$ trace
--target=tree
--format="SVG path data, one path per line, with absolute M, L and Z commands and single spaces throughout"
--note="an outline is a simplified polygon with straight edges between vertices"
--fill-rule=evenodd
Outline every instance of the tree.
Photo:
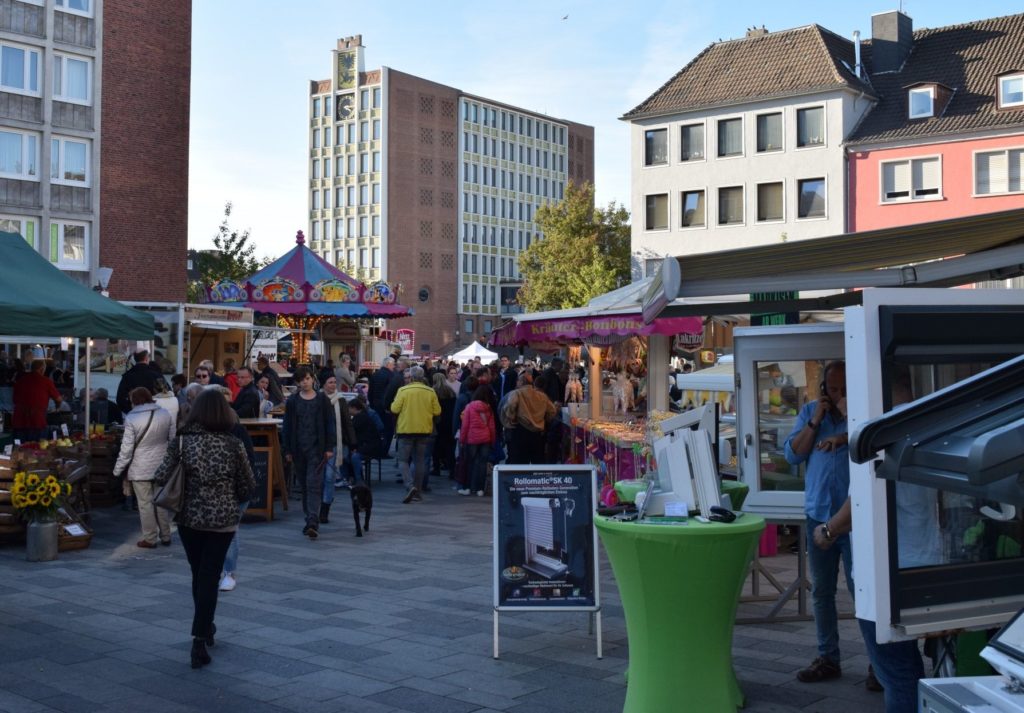
M 629 214 L 624 207 L 612 202 L 605 208 L 594 208 L 594 187 L 589 183 L 578 186 L 571 182 L 567 186 L 564 199 L 557 203 L 543 205 L 537 211 L 535 219 L 544 234 L 543 239 L 532 242 L 520 255 L 520 270 L 523 277 L 523 285 L 518 294 L 518 301 L 528 311 L 581 307 L 591 299 L 626 284 L 630 277 L 630 237 Z
M 236 229 L 232 229 L 229 222 L 232 210 L 232 202 L 225 203 L 224 217 L 213 240 L 214 250 L 196 252 L 196 268 L 199 276 L 199 280 L 190 282 L 188 289 L 188 302 L 201 302 L 204 288 L 222 279 L 243 280 L 271 262 L 270 258 L 256 259 L 255 254 L 255 246 L 249 243 L 250 235 L 248 229 L 240 232 Z

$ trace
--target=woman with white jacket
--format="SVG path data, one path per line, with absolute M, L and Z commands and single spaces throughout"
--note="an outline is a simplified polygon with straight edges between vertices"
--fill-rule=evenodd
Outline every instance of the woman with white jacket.
M 167 510 L 155 507 L 153 502 L 157 489 L 154 478 L 157 469 L 163 461 L 169 443 L 175 436 L 175 423 L 169 412 L 157 405 L 148 389 L 144 387 L 137 387 L 130 392 L 131 410 L 125 417 L 125 430 L 119 455 L 113 473 L 119 477 L 126 475 L 137 499 L 143 537 L 136 543 L 139 548 L 156 548 L 158 539 L 165 546 L 171 545 L 170 514 Z

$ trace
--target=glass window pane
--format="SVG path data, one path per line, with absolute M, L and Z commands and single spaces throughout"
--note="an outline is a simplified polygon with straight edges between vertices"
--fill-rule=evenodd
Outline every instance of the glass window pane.
M 0 84 L 5 87 L 10 88 L 24 89 L 25 63 L 24 50 L 12 47 L 4 46 L 0 52 Z
M 667 194 L 660 194 L 647 196 L 646 201 L 646 230 L 660 230 L 668 228 L 668 203 Z
M 63 178 L 66 180 L 79 181 L 83 182 L 86 180 L 87 156 L 86 144 L 72 141 L 64 141 L 64 173 Z
M 801 109 L 797 111 L 797 145 L 801 147 L 807 146 L 824 145 L 824 109 L 820 107 Z
M 645 132 L 645 165 L 657 165 L 667 163 L 668 158 L 667 135 L 667 129 L 659 129 L 657 130 L 650 130 Z
M 680 160 L 684 161 L 693 160 L 702 160 L 704 157 L 704 125 L 692 125 L 682 127 L 681 132 L 681 149 Z
M 85 237 L 85 226 L 64 225 L 63 228 L 64 237 L 63 242 L 63 261 L 73 263 L 84 263 L 86 246 Z
M 705 213 L 705 192 L 701 190 L 699 191 L 691 191 L 682 193 L 682 201 L 681 208 L 682 218 L 681 223 L 682 227 L 687 227 L 704 226 L 706 222 Z
M 910 117 L 928 117 L 932 115 L 932 97 L 931 90 L 918 90 L 910 92 Z
M 0 131 L 0 172 L 8 174 L 20 174 L 22 170 L 22 147 L 23 143 L 21 134 Z
M 757 221 L 771 221 L 783 219 L 783 183 L 770 183 L 768 184 L 760 184 L 757 188 Z
M 1024 103 L 1024 76 L 1005 77 L 1000 83 L 1002 96 L 1000 104 L 1004 105 L 1019 104 Z
M 741 119 L 727 119 L 718 122 L 718 156 L 729 156 L 742 154 L 742 126 Z
M 798 217 L 802 218 L 813 217 L 825 217 L 825 182 L 824 178 L 817 178 L 798 181 L 799 191 Z
M 786 457 L 785 442 L 794 429 L 800 408 L 819 399 L 818 387 L 825 364 L 814 360 L 785 362 L 756 362 L 758 397 L 757 430 L 759 434 L 760 454 L 759 483 L 761 491 L 802 491 L 804 487 L 805 463 L 791 464 Z
M 67 86 L 65 87 L 64 96 L 85 101 L 89 98 L 88 92 L 89 82 L 89 64 L 83 61 L 67 58 L 66 63 L 67 79 L 66 77 Z
M 29 53 L 30 60 L 29 89 L 34 92 L 39 92 L 39 53 L 34 51 Z
M 781 150 L 783 137 L 782 128 L 782 113 L 773 113 L 757 116 L 757 151 L 761 152 Z
M 719 224 L 725 225 L 732 224 L 739 224 L 743 222 L 743 187 L 719 188 Z
M 51 139 L 51 150 L 50 179 L 59 179 L 60 175 L 60 141 L 57 139 Z

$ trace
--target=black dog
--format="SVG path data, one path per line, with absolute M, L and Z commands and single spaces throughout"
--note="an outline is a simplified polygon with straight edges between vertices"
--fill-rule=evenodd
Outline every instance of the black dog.
M 357 483 L 351 487 L 352 508 L 356 527 L 356 537 L 362 537 L 364 530 L 368 531 L 373 504 L 373 499 L 372 492 L 369 486 L 363 483 Z M 365 513 L 365 519 L 362 527 L 360 524 L 360 512 Z

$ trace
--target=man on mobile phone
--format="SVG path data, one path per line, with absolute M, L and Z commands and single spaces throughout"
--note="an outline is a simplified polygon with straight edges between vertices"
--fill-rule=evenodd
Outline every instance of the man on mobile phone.
M 800 682 L 819 682 L 841 677 L 838 623 L 835 599 L 840 560 L 843 564 L 848 588 L 853 596 L 852 553 L 849 535 L 836 536 L 832 547 L 824 551 L 816 548 L 812 539 L 814 531 L 839 511 L 847 497 L 849 490 L 849 460 L 847 440 L 845 362 L 833 361 L 825 366 L 818 400 L 807 404 L 800 411 L 794 429 L 785 442 L 785 458 L 792 465 L 806 463 L 805 482 L 805 507 L 808 562 L 812 585 L 813 610 L 817 634 L 818 656 L 810 665 L 796 673 Z

